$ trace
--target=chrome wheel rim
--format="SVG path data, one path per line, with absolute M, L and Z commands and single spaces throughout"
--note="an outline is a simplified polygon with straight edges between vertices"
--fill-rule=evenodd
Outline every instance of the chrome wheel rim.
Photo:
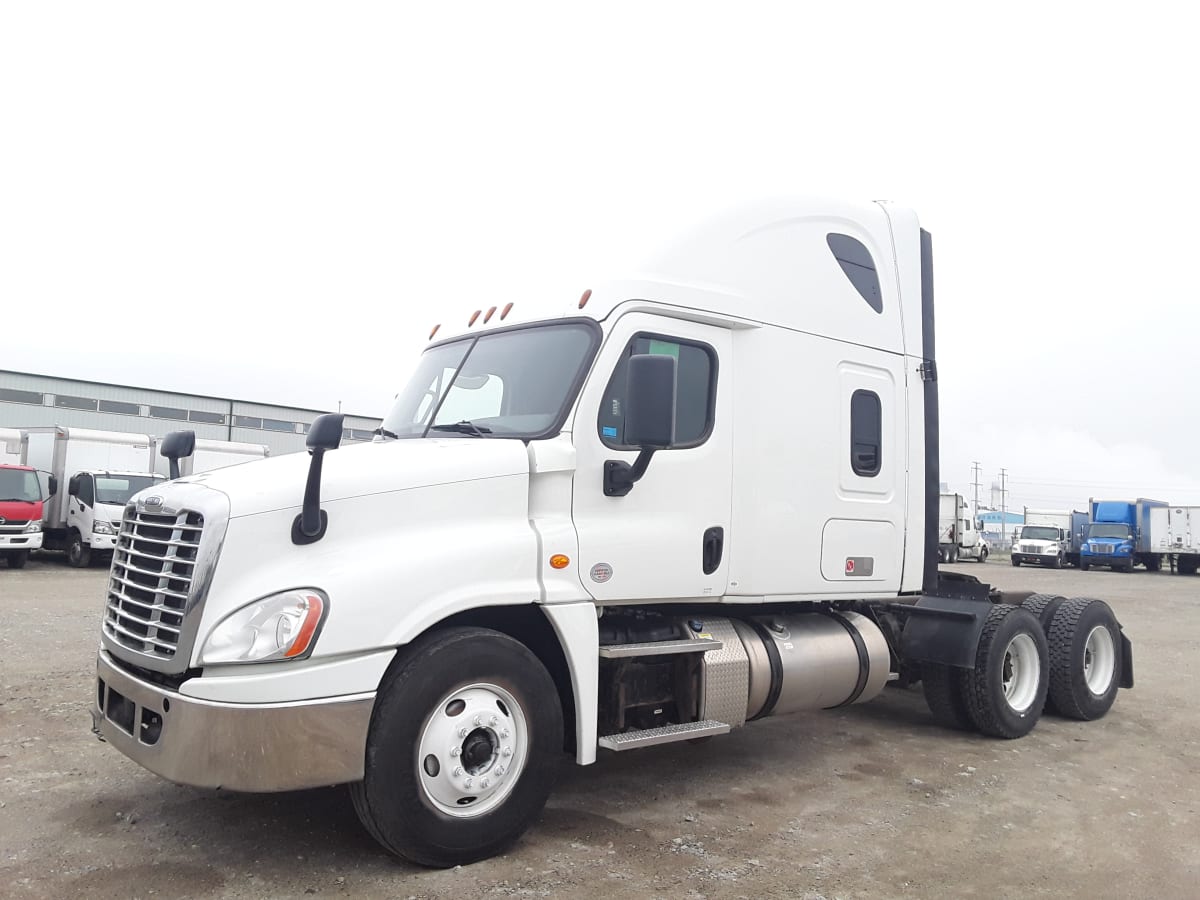
M 1085 643 L 1083 663 L 1084 679 L 1090 692 L 1096 696 L 1102 696 L 1109 690 L 1114 676 L 1116 661 L 1115 644 L 1111 633 L 1107 627 L 1100 625 L 1095 627 L 1089 632 Z
M 417 776 L 426 799 L 441 812 L 458 819 L 483 815 L 503 803 L 521 775 L 528 757 L 528 728 L 523 711 L 511 693 L 497 685 L 478 683 L 458 688 L 446 695 L 433 709 L 423 722 L 416 760 Z
M 1005 649 L 1002 673 L 1003 690 L 1007 703 L 1016 713 L 1024 713 L 1031 708 L 1036 697 L 1041 675 L 1041 664 L 1037 649 L 1037 644 L 1031 635 L 1022 633 L 1014 636 Z

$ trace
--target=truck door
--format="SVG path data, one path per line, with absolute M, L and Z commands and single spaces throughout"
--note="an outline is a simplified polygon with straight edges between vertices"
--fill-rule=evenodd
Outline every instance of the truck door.
M 95 500 L 94 482 L 90 473 L 82 472 L 72 477 L 69 490 L 68 509 L 66 527 L 77 529 L 86 542 L 90 537 L 93 523 Z
M 722 596 L 726 590 L 730 515 L 732 451 L 730 333 L 722 328 L 632 312 L 619 319 L 600 351 L 591 376 L 583 391 L 574 424 L 577 466 L 573 489 L 573 516 L 579 539 L 579 575 L 585 587 L 597 601 L 663 600 Z M 677 360 L 677 380 L 675 445 L 654 455 L 644 475 L 625 496 L 605 496 L 605 461 L 634 462 L 638 452 L 623 443 L 625 383 L 628 360 L 634 354 L 668 354 Z

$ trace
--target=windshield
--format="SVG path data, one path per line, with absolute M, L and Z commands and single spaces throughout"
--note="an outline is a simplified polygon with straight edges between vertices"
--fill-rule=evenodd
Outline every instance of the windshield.
M 1129 525 L 1117 523 L 1111 524 L 1094 524 L 1090 526 L 1089 533 L 1089 538 L 1116 538 L 1131 539 L 1132 535 Z
M 1049 526 L 1031 526 L 1027 525 L 1022 528 L 1020 535 L 1022 540 L 1032 540 L 1055 541 L 1059 540 L 1060 534 L 1058 528 Z
M 422 356 L 416 370 L 383 423 L 382 432 L 386 437 L 545 437 L 559 427 L 577 391 L 599 340 L 595 326 L 576 321 L 484 334 L 433 347 Z
M 136 493 L 152 485 L 160 482 L 165 479 L 151 475 L 96 475 L 95 482 L 97 503 L 123 505 Z
M 42 494 L 36 473 L 30 470 L 14 469 L 0 469 L 0 501 L 24 501 L 34 503 L 42 500 Z

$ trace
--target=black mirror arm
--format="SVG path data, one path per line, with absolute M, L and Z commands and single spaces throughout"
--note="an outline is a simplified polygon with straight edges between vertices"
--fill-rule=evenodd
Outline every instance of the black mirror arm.
M 327 513 L 320 509 L 320 491 L 323 460 L 325 448 L 318 447 L 310 450 L 311 460 L 307 478 L 301 513 L 294 521 L 292 531 L 292 543 L 301 544 L 313 543 L 323 537 L 328 521 Z
M 176 456 L 169 459 L 169 477 L 171 481 L 179 478 L 181 474 L 179 460 Z
M 643 477 L 657 448 L 642 448 L 632 466 L 621 460 L 609 460 L 605 462 L 604 471 L 604 492 L 605 496 L 617 497 L 626 495 L 632 490 L 632 486 Z

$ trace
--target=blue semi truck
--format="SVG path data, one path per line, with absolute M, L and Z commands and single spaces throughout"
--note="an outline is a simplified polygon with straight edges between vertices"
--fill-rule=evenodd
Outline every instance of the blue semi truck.
M 1150 510 L 1167 506 L 1166 502 L 1139 498 L 1135 501 L 1108 501 L 1091 499 L 1089 506 L 1089 521 L 1085 540 L 1080 549 L 1080 569 L 1086 570 L 1093 566 L 1107 566 L 1114 570 L 1132 571 L 1135 565 L 1142 564 L 1151 572 L 1160 569 L 1161 557 L 1152 551 L 1150 544 Z

